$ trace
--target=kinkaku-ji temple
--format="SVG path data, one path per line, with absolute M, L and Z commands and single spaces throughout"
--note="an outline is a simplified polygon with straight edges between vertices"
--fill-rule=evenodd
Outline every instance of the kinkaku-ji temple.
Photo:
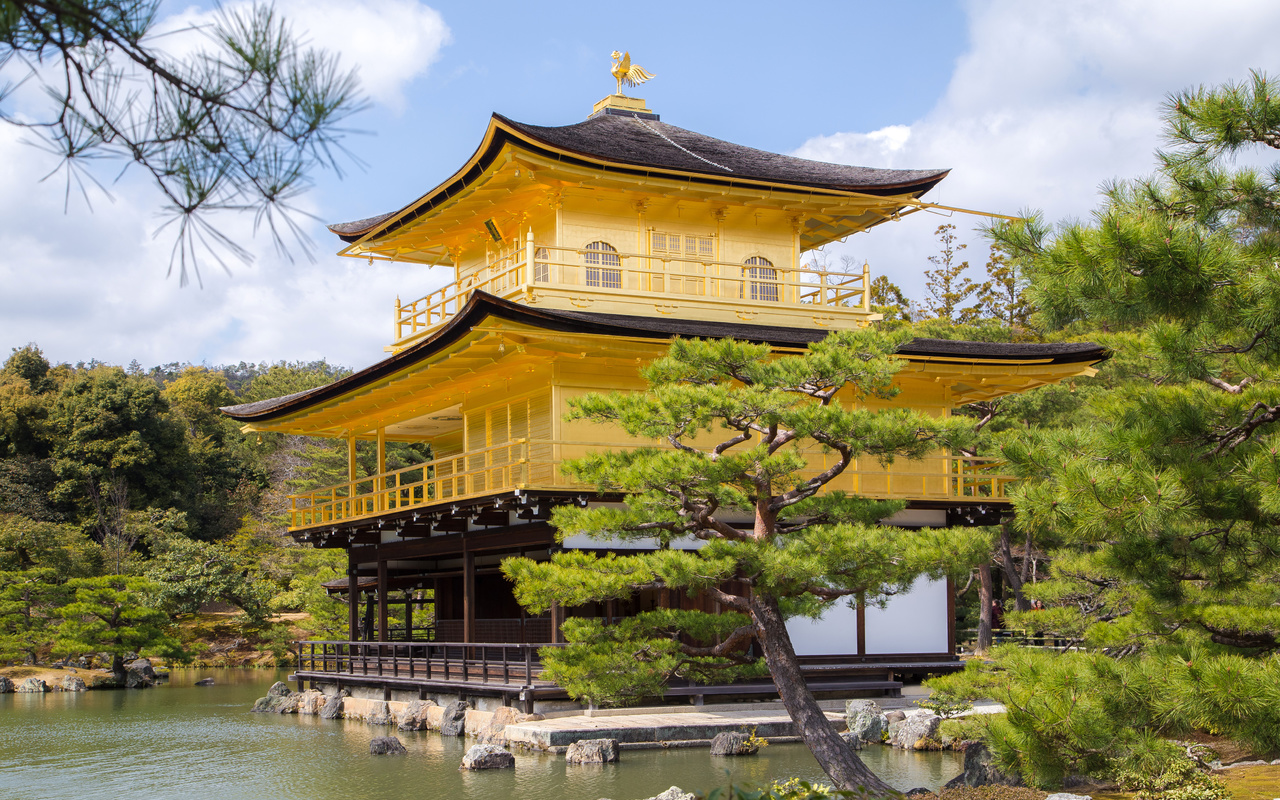
M 805 265 L 805 252 L 935 206 L 920 199 L 947 176 L 947 170 L 890 170 L 822 163 L 753 149 L 667 124 L 641 100 L 622 95 L 620 86 L 584 121 L 558 127 L 535 126 L 494 114 L 476 151 L 455 173 L 402 209 L 331 228 L 351 257 L 412 263 L 453 273 L 445 287 L 396 306 L 388 358 L 324 387 L 223 410 L 247 430 L 346 440 L 348 481 L 291 497 L 291 534 L 298 542 L 347 551 L 347 577 L 328 586 L 349 603 L 349 640 L 301 643 L 296 680 L 378 699 L 463 698 L 476 703 L 552 707 L 569 696 L 540 675 L 539 650 L 562 643 L 561 624 L 570 615 L 614 619 L 663 605 L 715 611 L 712 601 L 659 590 L 641 591 L 628 600 L 525 614 L 499 568 L 503 558 L 520 555 L 541 561 L 560 549 L 609 550 L 607 545 L 581 536 L 558 542 L 548 519 L 554 506 L 618 503 L 619 499 L 567 478 L 559 465 L 595 450 L 646 445 L 604 425 L 564 419 L 568 399 L 594 392 L 643 390 L 639 368 L 664 353 L 673 337 L 726 338 L 767 344 L 782 358 L 837 330 L 860 328 L 880 318 L 871 308 L 869 268 L 850 274 Z M 833 607 L 819 620 L 795 619 L 788 628 L 811 688 L 818 693 L 895 692 L 903 676 L 956 669 L 953 593 L 947 582 L 922 580 L 883 607 Z M 944 416 L 960 406 L 1088 374 L 1106 352 L 1094 344 L 1001 344 L 916 338 L 902 349 L 896 403 Z M 904 500 L 907 508 L 887 522 L 906 527 L 990 524 L 1007 508 L 1007 479 L 991 461 L 939 452 L 920 461 L 856 462 L 827 487 L 871 497 Z M 766 696 L 775 690 L 768 680 L 724 686 L 688 685 L 670 684 L 667 697 Z M 394 442 L 429 443 L 432 460 L 389 471 L 387 446 Z M 358 442 L 376 445 L 376 474 L 357 474 Z

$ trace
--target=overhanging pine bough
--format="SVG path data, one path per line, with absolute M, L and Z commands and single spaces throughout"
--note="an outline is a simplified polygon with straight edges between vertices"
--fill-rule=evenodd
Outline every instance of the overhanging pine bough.
M 666 355 L 641 371 L 650 388 L 645 392 L 586 396 L 572 401 L 569 418 L 616 425 L 638 439 L 663 446 L 593 454 L 566 467 L 578 479 L 626 497 L 625 508 L 558 508 L 552 518 L 561 539 L 582 533 L 601 540 L 655 538 L 660 549 L 626 556 L 563 552 L 544 563 L 512 558 L 503 564 L 521 604 L 540 614 L 557 601 L 564 606 L 629 598 L 644 588 L 702 593 L 732 613 L 721 615 L 658 608 L 607 628 L 590 619 L 571 619 L 564 629 L 571 646 L 546 652 L 549 674 L 577 696 L 601 703 L 629 702 L 658 693 L 668 677 L 730 677 L 759 669 L 744 653 L 754 637 L 782 699 L 810 749 L 837 786 L 882 795 L 895 791 L 869 771 L 836 733 L 805 684 L 784 622 L 790 614 L 820 614 L 829 604 L 863 596 L 871 602 L 904 588 L 919 574 L 943 575 L 953 564 L 964 570 L 985 544 L 965 533 L 898 530 L 877 524 L 903 506 L 821 490 L 858 458 L 918 458 L 940 448 L 970 445 L 968 421 L 935 418 L 907 409 L 870 410 L 865 403 L 892 400 L 900 361 L 892 354 L 910 335 L 867 330 L 835 332 L 802 355 L 774 357 L 767 346 L 725 340 L 676 340 Z M 704 541 L 698 550 L 669 549 L 674 541 Z

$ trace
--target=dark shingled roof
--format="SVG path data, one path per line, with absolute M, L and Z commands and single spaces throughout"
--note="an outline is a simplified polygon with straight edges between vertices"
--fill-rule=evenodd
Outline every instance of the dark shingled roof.
M 491 129 L 496 122 L 516 132 L 518 136 L 498 127 L 488 148 L 477 152 L 469 170 L 446 185 L 441 185 L 410 206 L 374 217 L 327 226 L 343 240 L 351 243 L 386 223 L 379 235 L 391 233 L 446 200 L 484 171 L 509 141 L 536 152 L 547 146 L 555 149 L 546 153 L 559 161 L 597 166 L 604 161 L 617 171 L 639 175 L 655 170 L 676 170 L 702 176 L 698 179 L 721 184 L 766 183 L 825 190 L 881 195 L 909 194 L 918 197 L 931 189 L 949 173 L 948 169 L 918 170 L 895 170 L 824 163 L 750 148 L 635 115 L 615 112 L 598 114 L 583 122 L 552 128 L 521 123 L 494 113 Z M 582 160 L 560 154 L 564 151 L 579 155 Z M 412 207 L 403 218 L 387 222 Z
M 804 347 L 825 337 L 829 330 L 796 328 L 542 309 L 521 305 L 476 291 L 456 316 L 425 339 L 381 361 L 326 386 L 282 397 L 221 408 L 228 416 L 241 421 L 268 421 L 350 392 L 392 374 L 450 345 L 488 317 L 527 324 L 544 330 L 648 338 L 729 338 L 784 347 Z M 1108 358 L 1108 351 L 1100 345 L 1089 343 L 1037 344 L 995 343 L 915 338 L 897 351 L 902 355 L 963 362 L 1046 359 L 1053 363 L 1091 363 Z
M 926 191 L 943 178 L 949 170 L 895 170 L 833 164 L 783 155 L 739 145 L 658 121 L 627 114 L 600 114 L 580 123 L 556 127 L 537 126 L 519 122 L 494 114 L 497 118 L 532 138 L 561 149 L 623 164 L 666 168 L 748 180 L 759 180 L 843 191 L 885 190 Z

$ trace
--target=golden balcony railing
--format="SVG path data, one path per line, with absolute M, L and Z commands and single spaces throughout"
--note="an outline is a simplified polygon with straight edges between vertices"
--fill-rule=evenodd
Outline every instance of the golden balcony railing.
M 545 245 L 529 240 L 525 246 L 427 295 L 407 303 L 397 301 L 395 311 L 395 339 L 399 342 L 442 325 L 463 307 L 474 291 L 482 291 L 507 299 L 516 299 L 536 289 L 563 289 L 586 293 L 672 302 L 695 299 L 729 300 L 737 305 L 762 309 L 817 307 L 870 310 L 870 282 L 868 269 L 853 273 L 711 260 L 694 256 L 610 252 Z
M 593 451 L 623 449 L 629 445 L 521 439 L 431 460 L 420 464 L 290 496 L 291 529 L 307 528 L 344 521 L 371 518 L 408 509 L 430 507 L 515 490 L 589 490 L 594 488 L 563 476 L 559 464 Z M 1012 476 L 1000 472 L 1001 461 L 940 454 L 917 460 L 900 460 L 886 468 L 873 458 L 856 460 L 826 487 L 872 498 L 914 501 L 1005 501 Z M 823 468 L 820 455 L 811 468 L 815 473 Z

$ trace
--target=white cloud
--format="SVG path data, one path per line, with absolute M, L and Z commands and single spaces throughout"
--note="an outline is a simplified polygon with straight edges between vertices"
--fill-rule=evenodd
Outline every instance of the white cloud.
M 945 94 L 923 119 L 873 132 L 848 132 L 810 139 L 795 155 L 845 163 L 902 168 L 951 167 L 954 172 L 925 199 L 945 204 L 1007 214 L 1041 208 L 1051 220 L 1086 217 L 1096 204 L 1098 185 L 1113 179 L 1148 174 L 1154 169 L 1153 151 L 1160 145 L 1160 106 L 1167 94 L 1195 85 L 1247 79 L 1249 68 L 1267 68 L 1275 61 L 1274 32 L 1280 24 L 1280 5 L 1262 0 L 1207 4 L 1182 0 L 1097 0 L 1068 3 L 1024 3 L 1005 0 L 981 0 L 968 6 L 970 48 L 959 60 Z M 937 251 L 932 229 L 946 220 L 917 213 L 852 238 L 832 251 L 870 260 L 874 274 L 887 274 L 915 297 L 921 297 L 926 258 Z M 985 261 L 985 246 L 976 236 L 965 236 L 973 243 L 965 256 L 978 267 Z M 957 216 L 951 220 L 963 233 L 982 220 Z

